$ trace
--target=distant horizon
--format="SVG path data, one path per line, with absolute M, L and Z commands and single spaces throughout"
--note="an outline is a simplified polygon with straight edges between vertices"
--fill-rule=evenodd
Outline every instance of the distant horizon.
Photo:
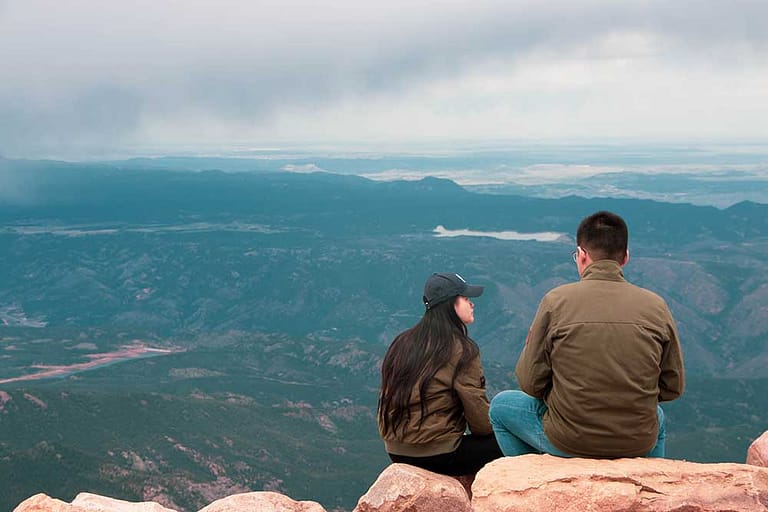
M 428 177 L 450 180 L 472 192 L 553 198 L 567 196 L 632 198 L 712 206 L 725 208 L 745 200 L 768 204 L 768 141 L 740 140 L 653 141 L 649 139 L 624 139 L 614 138 L 564 142 L 523 140 L 433 141 L 429 144 L 414 140 L 406 146 L 372 146 L 362 143 L 339 146 L 288 146 L 247 144 L 210 147 L 185 146 L 164 152 L 157 148 L 133 148 L 134 153 L 92 155 L 85 159 L 0 159 L 0 201 L 25 198 L 34 187 L 34 177 L 25 175 L 26 169 L 35 162 L 64 162 L 66 168 L 106 166 L 122 170 L 166 170 L 196 172 L 209 171 L 255 173 L 274 172 L 300 174 L 321 172 L 356 176 L 383 182 L 418 180 Z
M 77 145 L 52 151 L 21 152 L 5 151 L 0 145 L 0 158 L 12 160 L 51 160 L 75 163 L 104 162 L 144 158 L 154 159 L 171 158 L 212 158 L 257 159 L 326 154 L 330 156 L 349 156 L 373 158 L 400 155 L 433 157 L 471 153 L 483 153 L 522 150 L 534 151 L 548 149 L 571 150 L 591 148 L 614 149 L 679 149 L 703 151 L 709 149 L 746 151 L 764 156 L 768 165 L 768 137 L 691 137 L 669 138 L 639 137 L 523 138 L 447 138 L 432 137 L 407 140 L 361 140 L 338 141 L 273 140 L 260 143 L 256 141 L 234 141 L 230 143 L 215 143 L 195 142 L 155 145 L 115 145 L 111 147 L 81 147 Z

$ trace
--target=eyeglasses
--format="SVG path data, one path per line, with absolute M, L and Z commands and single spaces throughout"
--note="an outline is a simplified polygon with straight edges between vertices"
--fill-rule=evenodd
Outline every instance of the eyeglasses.
M 580 246 L 577 246 L 576 250 L 575 250 L 571 253 L 572 259 L 575 262 L 573 263 L 577 263 L 578 255 L 580 251 L 584 251 L 583 250 Z

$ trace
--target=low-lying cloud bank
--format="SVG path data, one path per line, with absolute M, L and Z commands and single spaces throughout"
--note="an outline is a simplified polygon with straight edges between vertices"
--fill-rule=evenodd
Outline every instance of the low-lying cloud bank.
M 453 237 L 464 236 L 489 237 L 504 240 L 529 241 L 550 242 L 564 241 L 568 234 L 557 232 L 545 232 L 523 233 L 515 231 L 479 231 L 466 229 L 452 230 L 447 230 L 443 225 L 439 225 L 434 228 L 433 232 L 436 237 Z

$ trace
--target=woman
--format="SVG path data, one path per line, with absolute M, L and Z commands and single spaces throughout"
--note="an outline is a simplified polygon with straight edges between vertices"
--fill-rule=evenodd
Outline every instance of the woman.
M 481 296 L 484 287 L 467 284 L 461 276 L 451 273 L 435 273 L 426 281 L 423 299 L 426 309 L 423 317 L 416 325 L 401 333 L 394 339 L 383 360 L 381 392 L 378 405 L 378 427 L 391 461 L 415 465 L 434 472 L 449 475 L 474 474 L 488 462 L 502 456 L 494 436 L 488 417 L 489 402 L 486 395 L 485 384 L 478 346 L 468 335 L 466 326 L 474 321 L 474 306 L 469 297 Z M 465 433 L 468 426 L 471 433 Z

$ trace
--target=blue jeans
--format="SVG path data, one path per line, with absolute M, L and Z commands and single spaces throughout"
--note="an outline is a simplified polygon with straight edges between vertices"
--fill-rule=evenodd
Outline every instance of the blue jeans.
M 505 456 L 512 456 L 533 453 L 538 454 L 545 453 L 562 457 L 576 457 L 559 450 L 548 439 L 543 429 L 542 419 L 548 407 L 543 400 L 532 397 L 519 390 L 506 390 L 496 395 L 491 402 L 489 415 L 498 444 Z M 661 406 L 657 406 L 659 425 L 657 442 L 653 449 L 644 456 L 663 458 L 665 454 L 665 427 L 664 414 Z

